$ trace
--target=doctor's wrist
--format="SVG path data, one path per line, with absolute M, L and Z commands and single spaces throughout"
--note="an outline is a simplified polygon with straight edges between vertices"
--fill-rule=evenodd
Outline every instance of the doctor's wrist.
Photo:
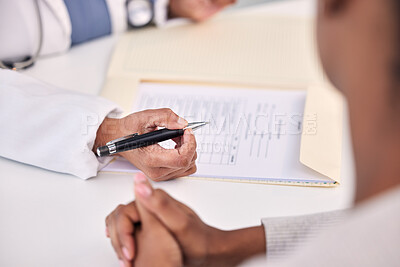
M 106 117 L 100 126 L 97 131 L 96 137 L 92 151 L 96 153 L 97 148 L 106 145 L 106 143 L 117 138 L 121 137 L 122 134 L 120 130 L 119 123 L 120 119 L 107 118 Z

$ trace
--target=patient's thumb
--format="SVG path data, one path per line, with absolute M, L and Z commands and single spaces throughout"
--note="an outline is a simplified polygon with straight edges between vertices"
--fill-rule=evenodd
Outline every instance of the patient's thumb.
M 159 189 L 155 190 L 153 189 L 145 176 L 135 176 L 135 185 L 136 199 L 140 205 L 151 213 L 156 217 L 174 234 L 179 237 L 186 227 L 187 223 L 190 219 L 183 204 L 182 204 L 173 198 L 164 191 Z

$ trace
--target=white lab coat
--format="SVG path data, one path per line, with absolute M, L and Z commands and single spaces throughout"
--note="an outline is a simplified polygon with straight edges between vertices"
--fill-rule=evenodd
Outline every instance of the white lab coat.
M 58 88 L 44 83 L 27 76 L 12 71 L 0 69 L 0 156 L 53 171 L 71 174 L 86 179 L 95 176 L 100 168 L 111 159 L 99 159 L 92 151 L 98 128 L 106 116 L 118 116 L 121 112 L 117 105 L 101 97 L 86 95 Z
M 15 72 L 0 69 L 0 156 L 53 171 L 71 174 L 86 179 L 95 176 L 100 168 L 109 162 L 110 158 L 98 159 L 92 151 L 98 128 L 106 116 L 118 116 L 121 112 L 115 104 L 103 98 L 64 90 L 47 84 Z M 39 41 L 39 27 L 35 10 L 33 0 L 0 0 L 0 60 L 19 60 L 36 52 Z M 63 0 L 39 0 L 42 21 L 44 29 L 43 34 L 43 44 L 40 55 L 49 55 L 64 52 L 69 49 L 71 42 L 71 23 L 68 11 Z M 125 0 L 106 0 L 109 10 L 112 23 L 112 33 L 119 32 L 126 30 L 127 24 Z M 155 6 L 155 17 L 154 22 L 161 27 L 166 22 L 168 0 L 157 0 Z

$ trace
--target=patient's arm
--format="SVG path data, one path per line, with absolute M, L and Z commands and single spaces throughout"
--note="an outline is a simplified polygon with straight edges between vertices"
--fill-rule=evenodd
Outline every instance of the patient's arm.
M 136 221 L 140 221 L 137 205 L 141 205 L 154 214 L 173 235 L 180 245 L 184 258 L 185 266 L 234 266 L 251 257 L 260 254 L 267 253 L 267 258 L 274 259 L 287 258 L 295 249 L 299 248 L 311 240 L 321 231 L 341 221 L 345 212 L 331 212 L 300 216 L 267 219 L 263 220 L 264 225 L 243 229 L 228 231 L 219 230 L 204 223 L 194 211 L 171 197 L 163 191 L 158 189 L 153 189 L 142 174 L 137 174 L 135 178 L 135 187 L 136 201 L 126 205 L 122 205 L 107 217 L 107 226 L 110 232 L 110 240 L 120 240 L 121 243 L 113 242 L 114 250 L 119 251 L 123 247 L 128 247 L 132 254 L 136 253 L 133 248 L 129 246 L 129 240 L 133 238 L 123 227 L 132 227 Z

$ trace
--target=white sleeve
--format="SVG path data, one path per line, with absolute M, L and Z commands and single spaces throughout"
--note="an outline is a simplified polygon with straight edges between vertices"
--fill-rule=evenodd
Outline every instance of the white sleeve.
M 266 218 L 262 220 L 264 226 L 266 237 L 267 258 L 268 264 L 278 263 L 284 259 L 289 257 L 298 249 L 312 240 L 321 232 L 338 223 L 343 220 L 347 211 L 343 210 L 335 211 L 300 216 L 284 217 Z
M 118 116 L 122 111 L 113 103 L 100 97 L 81 94 L 57 88 L 18 73 L 6 70 L 0 70 L 0 156 L 53 171 L 71 174 L 84 179 L 96 176 L 97 172 L 104 162 L 99 161 L 92 151 L 98 128 L 106 116 Z

